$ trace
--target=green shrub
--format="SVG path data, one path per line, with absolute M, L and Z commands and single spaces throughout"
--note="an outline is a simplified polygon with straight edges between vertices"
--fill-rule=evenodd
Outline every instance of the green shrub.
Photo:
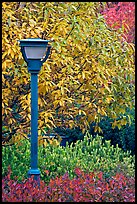
M 18 143 L 16 143 L 11 146 L 3 146 L 2 149 L 2 176 L 3 174 L 4 176 L 8 169 L 8 166 L 10 166 L 13 171 L 12 178 L 15 176 L 18 176 L 19 180 L 22 180 L 23 177 L 27 177 L 28 168 L 30 168 L 30 142 L 27 140 L 23 140 Z
M 127 116 L 130 114 L 132 116 L 131 119 L 131 124 L 127 124 L 121 127 L 123 128 L 119 129 L 118 128 L 117 126 L 115 129 L 112 129 L 111 124 L 111 119 L 107 118 L 109 117 L 104 117 L 104 118 L 100 123 L 100 127 L 102 128 L 103 132 L 104 141 L 105 140 L 111 140 L 111 144 L 113 144 L 115 146 L 117 144 L 125 151 L 129 150 L 130 151 L 131 149 L 131 153 L 134 154 L 135 154 L 135 111 L 134 109 L 130 110 L 128 109 L 126 113 L 126 117 Z M 89 132 L 92 133 L 92 132 L 93 131 Z
M 127 124 L 121 127 L 120 131 L 117 126 L 115 129 L 112 129 L 111 123 L 112 121 L 110 118 L 105 116 L 101 121 L 100 124 L 101 129 L 103 130 L 103 134 L 95 132 L 93 126 L 94 128 L 95 123 L 92 123 L 90 126 L 89 132 L 95 137 L 98 133 L 99 134 L 102 136 L 103 136 L 103 141 L 106 140 L 111 140 L 111 144 L 115 146 L 116 146 L 117 143 L 124 151 L 131 151 L 132 154 L 135 154 L 135 111 L 134 109 L 130 110 L 128 108 L 125 114 L 128 120 L 128 115 L 132 116 L 131 119 L 131 124 Z M 79 127 L 73 128 L 72 129 L 68 128 L 56 127 L 58 128 L 54 128 L 54 130 L 57 134 L 65 136 L 67 139 L 69 144 L 74 143 L 78 140 L 83 140 L 84 136 L 84 135 Z
M 77 127 L 70 129 L 70 128 L 56 127 L 58 128 L 54 128 L 54 130 L 57 134 L 61 136 L 65 136 L 66 137 L 69 144 L 73 143 L 71 142 L 76 142 L 78 140 L 82 140 L 84 137 L 84 135 L 79 127 Z
M 95 172 L 101 171 L 105 173 L 106 177 L 108 177 L 120 171 L 127 175 L 134 175 L 134 168 L 135 156 L 131 156 L 130 152 L 125 152 L 117 146 L 115 147 L 111 145 L 109 141 L 102 142 L 103 137 L 97 135 L 94 139 L 88 132 L 84 137 L 84 141 L 77 141 L 75 145 L 68 145 L 68 142 L 66 147 L 59 146 L 55 146 L 48 144 L 44 149 L 41 145 L 39 148 L 39 168 L 41 172 L 41 178 L 47 182 L 52 178 L 62 175 L 67 171 L 69 174 L 70 178 L 74 178 L 74 169 L 78 167 L 86 171 L 97 171 Z M 27 172 L 30 167 L 30 144 L 28 140 L 23 140 L 20 145 L 16 144 L 10 147 L 3 147 L 2 152 L 3 161 L 2 168 L 2 175 L 4 176 L 7 172 L 8 166 L 11 165 L 12 174 L 12 178 L 17 175 L 20 181 L 22 177 L 27 178 Z

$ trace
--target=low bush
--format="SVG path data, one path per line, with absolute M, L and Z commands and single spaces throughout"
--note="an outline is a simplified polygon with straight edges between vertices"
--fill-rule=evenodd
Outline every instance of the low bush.
M 61 176 L 67 171 L 69 174 L 70 178 L 74 178 L 75 175 L 74 170 L 76 168 L 80 168 L 86 171 L 96 171 L 96 172 L 100 171 L 105 172 L 106 177 L 112 176 L 117 172 L 123 172 L 125 175 L 134 176 L 135 170 L 135 156 L 131 156 L 130 152 L 124 152 L 120 147 L 119 149 L 118 144 L 115 148 L 114 146 L 110 144 L 110 141 L 102 141 L 104 137 L 96 136 L 94 139 L 88 132 L 84 137 L 84 141 L 77 141 L 74 147 L 71 143 L 70 147 L 67 143 L 66 147 L 58 146 L 54 146 L 49 144 L 44 148 L 40 145 L 38 153 L 40 154 L 38 159 L 39 163 L 38 165 L 40 169 L 41 173 L 41 179 L 48 183 L 51 178 L 55 178 L 57 176 Z M 27 178 L 27 173 L 30 168 L 30 143 L 28 140 L 20 141 L 20 144 L 16 144 L 12 146 L 8 147 L 3 147 L 2 152 L 2 176 L 5 176 L 7 174 L 7 170 L 9 165 L 11 166 L 12 173 L 11 177 L 18 176 L 18 180 L 22 180 L 23 178 Z
M 57 134 L 61 136 L 65 136 L 66 137 L 69 144 L 73 143 L 71 142 L 76 142 L 78 140 L 82 140 L 84 137 L 84 135 L 79 127 L 71 128 L 73 129 L 61 127 L 56 127 L 58 128 L 54 128 L 54 130 Z
M 4 178 L 3 177 L 2 184 L 2 201 L 5 202 L 135 202 L 135 179 L 133 178 L 125 177 L 123 174 L 119 173 L 106 180 L 102 172 L 96 174 L 92 173 L 94 172 L 86 173 L 77 168 L 74 172 L 75 172 L 75 178 L 70 179 L 68 173 L 66 173 L 60 177 L 56 177 L 55 179 L 51 179 L 47 186 L 43 181 L 40 181 L 40 186 L 38 186 L 36 181 L 31 178 L 25 180 L 21 183 L 18 183 L 17 180 L 10 180 L 10 174 Z
M 128 120 L 128 115 L 132 116 L 131 117 L 131 124 L 127 123 L 127 124 L 122 126 L 121 129 L 117 129 L 119 128 L 117 127 L 113 129 L 111 124 L 112 120 L 108 117 L 105 116 L 101 121 L 100 124 L 100 126 L 103 132 L 103 134 L 96 132 L 95 134 L 94 129 L 95 123 L 90 124 L 90 127 L 89 132 L 94 136 L 98 135 L 99 133 L 102 137 L 103 135 L 103 141 L 106 140 L 111 140 L 111 144 L 115 146 L 116 146 L 117 143 L 124 151 L 131 151 L 132 154 L 135 154 L 135 109 L 129 110 L 131 109 L 127 109 L 125 115 L 127 118 L 127 122 Z M 84 135 L 79 127 L 73 128 L 72 129 L 68 128 L 56 127 L 58 128 L 54 128 L 54 130 L 57 134 L 62 135 L 66 137 L 69 144 L 74 143 L 78 140 L 83 140 L 84 136 Z
M 115 147 L 117 143 L 124 151 L 131 151 L 132 154 L 135 154 L 135 111 L 134 109 L 130 110 L 128 109 L 126 113 L 126 116 L 127 118 L 129 114 L 131 116 L 131 120 L 130 123 L 132 124 L 127 123 L 127 124 L 122 126 L 121 129 L 117 129 L 119 128 L 117 127 L 113 129 L 112 130 L 111 123 L 111 119 L 107 117 L 103 119 L 100 123 L 100 127 L 102 128 L 103 132 L 104 141 L 105 140 L 111 140 L 111 145 L 112 143 Z

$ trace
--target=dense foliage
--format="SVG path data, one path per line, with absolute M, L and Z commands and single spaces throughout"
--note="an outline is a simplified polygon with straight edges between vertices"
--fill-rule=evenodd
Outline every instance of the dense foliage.
M 134 45 L 125 41 L 122 42 L 122 30 L 112 30 L 105 24 L 105 20 L 102 14 L 100 14 L 100 4 L 97 2 L 3 2 L 2 5 L 2 109 L 3 131 L 3 141 L 8 141 L 14 134 L 18 140 L 30 133 L 30 77 L 28 73 L 26 64 L 23 59 L 17 40 L 28 38 L 38 38 L 49 39 L 53 38 L 51 55 L 43 66 L 39 76 L 39 97 L 38 101 L 39 107 L 39 136 L 47 133 L 44 128 L 63 127 L 71 128 L 79 126 L 83 132 L 88 128 L 90 123 L 95 122 L 94 130 L 100 132 L 99 123 L 104 116 L 110 117 L 113 121 L 112 126 L 118 126 L 119 128 L 130 121 L 130 117 L 126 118 L 122 116 L 116 120 L 122 112 L 124 116 L 127 107 L 132 108 L 134 104 L 134 75 Z
M 100 122 L 100 125 L 103 131 L 103 139 L 106 140 L 111 140 L 111 145 L 112 143 L 115 147 L 117 143 L 124 151 L 126 151 L 128 150 L 132 152 L 132 154 L 135 154 L 135 109 L 131 110 L 133 111 L 130 110 L 130 114 L 132 115 L 130 126 L 129 124 L 127 124 L 123 126 L 119 129 L 116 127 L 113 129 L 112 130 L 111 124 L 112 120 L 107 117 L 103 117 L 105 118 Z M 93 131 L 92 131 L 89 133 L 93 134 Z M 129 114 L 129 110 L 128 109 L 127 113 Z M 91 129 L 93 130 L 93 128 Z M 101 133 L 100 135 L 102 135 Z
M 111 144 L 115 146 L 116 146 L 117 143 L 124 151 L 128 151 L 127 150 L 132 152 L 132 154 L 135 154 L 135 109 L 133 108 L 132 110 L 128 109 L 126 110 L 125 117 L 128 117 L 128 115 L 131 115 L 131 119 L 130 124 L 123 125 L 120 129 L 118 127 L 112 128 L 111 124 L 112 120 L 113 119 L 108 118 L 107 116 L 103 117 L 99 124 L 103 132 L 104 133 L 94 132 L 94 127 L 95 123 L 90 124 L 90 126 L 89 131 L 91 135 L 95 136 L 99 133 L 102 137 L 103 135 L 103 140 L 111 140 Z M 72 128 L 70 129 L 71 128 L 56 127 L 58 128 L 54 128 L 55 133 L 57 133 L 57 134 L 65 137 L 69 144 L 74 143 L 78 140 L 83 140 L 84 136 L 84 135 L 79 127 Z M 65 141 L 64 144 L 65 146 Z
M 40 181 L 40 188 L 37 184 L 32 178 L 25 180 L 20 183 L 16 180 L 10 180 L 10 172 L 6 177 L 2 179 L 2 201 L 5 202 L 135 202 L 135 179 L 133 178 L 125 177 L 122 173 L 118 173 L 110 178 L 105 180 L 103 173 L 99 172 L 98 174 L 94 174 L 93 172 L 87 173 L 84 172 L 77 168 L 75 170 L 75 179 L 70 179 L 67 173 L 60 177 L 56 177 L 55 179 L 51 179 L 49 184 L 47 185 L 42 181 Z
M 134 135 L 135 119 L 134 107 L 135 101 L 135 76 L 134 53 L 135 31 L 134 27 L 135 21 L 135 6 L 134 2 L 2 2 L 2 118 L 3 122 L 2 133 L 2 139 L 3 143 L 2 152 L 2 202 L 103 202 L 135 202 L 135 139 Z M 27 179 L 27 173 L 30 168 L 30 140 L 28 136 L 30 133 L 30 75 L 28 74 L 27 65 L 24 61 L 17 40 L 25 38 L 33 38 L 52 39 L 51 43 L 52 47 L 51 53 L 47 61 L 43 66 L 39 76 L 39 96 L 38 100 L 39 112 L 39 129 L 38 133 L 39 153 L 38 164 L 41 174 L 40 187 L 38 187 L 35 181 L 31 178 Z M 57 139 L 47 139 L 47 135 L 52 135 L 53 132 L 62 135 L 68 136 L 69 142 L 65 147 L 60 146 L 60 138 L 57 134 Z M 90 132 L 85 135 L 87 128 Z M 97 134 L 103 135 L 103 138 Z
M 119 2 L 116 4 L 111 5 L 111 7 L 109 6 L 110 4 L 107 5 L 105 10 L 102 12 L 105 18 L 108 25 L 112 28 L 119 29 L 117 28 L 122 28 L 123 30 L 123 38 L 128 42 L 134 42 L 135 44 L 135 2 Z M 111 3 L 113 2 L 108 2 Z
M 80 168 L 85 171 L 95 171 L 97 172 L 102 171 L 106 177 L 113 175 L 117 172 L 123 172 L 124 175 L 134 176 L 135 170 L 135 156 L 131 156 L 129 152 L 125 152 L 117 146 L 110 145 L 110 141 L 102 142 L 103 137 L 97 136 L 94 139 L 91 135 L 87 134 L 82 141 L 77 141 L 74 147 L 72 145 L 64 147 L 58 145 L 54 146 L 51 144 L 46 145 L 46 147 L 40 146 L 39 149 L 39 168 L 41 172 L 41 179 L 48 183 L 51 178 L 62 175 L 67 171 L 69 174 L 70 178 L 74 178 L 75 175 L 74 170 L 76 168 Z M 18 180 L 22 180 L 23 178 L 27 178 L 27 173 L 30 168 L 30 142 L 25 140 L 18 142 L 20 143 L 11 146 L 3 147 L 2 152 L 2 156 L 3 160 L 2 165 L 2 176 L 4 177 L 7 173 L 9 164 L 13 173 L 11 175 L 13 179 L 15 175 L 18 176 Z

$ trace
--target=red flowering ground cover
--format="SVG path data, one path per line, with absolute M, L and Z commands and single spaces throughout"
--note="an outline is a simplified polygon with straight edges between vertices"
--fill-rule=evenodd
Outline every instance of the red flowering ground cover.
M 123 38 L 128 42 L 134 42 L 135 40 L 135 2 L 118 2 L 118 4 L 116 4 L 109 8 L 110 7 L 106 7 L 106 9 L 102 12 L 101 12 L 104 16 L 105 20 L 106 18 L 106 23 L 111 27 L 117 29 L 122 27 L 123 25 L 125 29 L 124 31 Z M 113 2 L 109 2 L 107 3 L 111 3 Z
M 58 177 L 50 181 L 47 186 L 43 181 L 40 181 L 40 188 L 37 184 L 32 178 L 27 179 L 29 180 L 25 180 L 21 183 L 18 183 L 17 180 L 10 180 L 10 172 L 2 181 L 2 201 L 5 202 L 135 202 L 135 178 L 129 178 L 125 177 L 122 173 L 118 173 L 111 178 L 105 179 L 102 172 L 96 174 L 91 172 L 92 173 L 84 173 L 81 169 L 75 169 L 76 177 L 70 181 L 68 173 L 58 178 Z

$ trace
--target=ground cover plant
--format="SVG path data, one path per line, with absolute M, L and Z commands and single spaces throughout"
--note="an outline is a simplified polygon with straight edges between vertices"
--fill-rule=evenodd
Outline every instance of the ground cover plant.
M 134 178 L 125 176 L 121 173 L 117 173 L 113 176 L 111 178 L 105 179 L 103 173 L 101 172 L 94 174 L 94 172 L 86 173 L 78 168 L 75 168 L 75 178 L 70 179 L 67 172 L 62 176 L 51 179 L 47 186 L 43 181 L 40 181 L 40 188 L 37 184 L 32 178 L 22 181 L 22 183 L 18 183 L 17 179 L 14 180 L 10 179 L 10 172 L 2 181 L 2 201 L 5 202 L 135 202 L 135 182 Z
M 95 172 L 102 171 L 108 177 L 115 174 L 117 172 L 123 172 L 124 175 L 134 176 L 135 166 L 135 156 L 131 156 L 130 152 L 124 152 L 120 147 L 119 149 L 118 144 L 115 148 L 114 146 L 110 144 L 110 141 L 106 141 L 102 142 L 103 137 L 97 136 L 94 139 L 88 132 L 85 136 L 83 141 L 77 141 L 75 145 L 68 145 L 64 147 L 58 145 L 54 146 L 52 144 L 48 144 L 44 147 L 39 145 L 39 157 L 38 159 L 39 163 L 38 165 L 41 172 L 41 179 L 48 183 L 50 179 L 59 176 L 63 175 L 67 171 L 69 174 L 70 178 L 74 178 L 75 173 L 74 172 L 74 168 L 80 168 L 85 171 L 97 171 Z M 22 142 L 15 144 L 11 146 L 3 147 L 2 152 L 2 156 L 3 160 L 2 165 L 2 174 L 4 177 L 7 173 L 8 166 L 10 165 L 12 171 L 11 178 L 14 178 L 14 176 L 18 176 L 18 180 L 22 181 L 23 177 L 27 179 L 27 173 L 30 167 L 30 141 L 24 139 Z

